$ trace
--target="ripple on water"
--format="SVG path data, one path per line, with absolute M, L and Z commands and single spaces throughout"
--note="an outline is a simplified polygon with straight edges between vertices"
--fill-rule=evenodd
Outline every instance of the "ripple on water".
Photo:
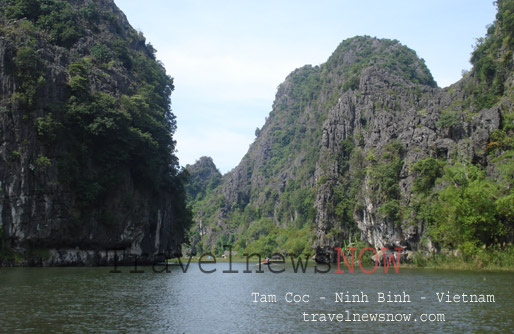
M 294 274 L 289 266 L 283 274 L 273 274 L 266 270 L 264 274 L 244 274 L 245 264 L 233 264 L 237 274 L 224 274 L 228 264 L 217 264 L 215 274 L 203 274 L 196 264 L 192 263 L 186 274 L 175 267 L 168 273 L 156 274 L 148 267 L 143 274 L 129 274 L 130 268 L 121 268 L 122 274 L 111 274 L 109 268 L 0 268 L 0 328 L 7 333 L 18 331 L 26 333 L 56 332 L 75 333 L 116 333 L 120 332 L 143 333 L 329 333 L 345 331 L 359 333 L 403 331 L 421 333 L 444 332 L 454 333 L 469 332 L 479 333 L 512 332 L 514 308 L 514 273 L 403 269 L 397 274 L 384 274 L 379 272 L 369 275 L 358 272 L 354 274 L 316 274 L 309 268 L 307 273 Z M 445 313 L 445 323 L 398 322 L 392 323 L 364 322 L 303 322 L 303 313 L 342 313 L 347 310 L 358 313 L 395 312 L 411 313 L 416 317 L 423 313 Z M 465 303 L 438 303 L 435 292 L 494 294 L 497 300 L 495 304 Z M 413 303 L 376 303 L 376 293 L 390 291 L 395 294 L 405 290 L 410 296 Z M 371 303 L 334 303 L 334 293 L 348 291 L 352 293 L 365 292 L 369 297 Z M 252 291 L 277 295 L 278 303 L 253 303 Z M 288 292 L 310 295 L 310 303 L 286 303 L 283 296 Z

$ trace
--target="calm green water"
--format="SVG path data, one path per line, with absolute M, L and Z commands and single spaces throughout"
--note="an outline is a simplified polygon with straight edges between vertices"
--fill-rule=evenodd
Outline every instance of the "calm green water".
M 514 273 L 403 269 L 398 273 L 383 274 L 381 268 L 369 275 L 358 272 L 354 274 L 315 274 L 310 267 L 306 273 L 294 273 L 289 266 L 283 274 L 272 274 L 266 268 L 262 274 L 244 274 L 245 264 L 234 264 L 237 274 L 222 273 L 229 268 L 227 262 L 209 266 L 218 270 L 212 274 L 203 274 L 196 264 L 192 263 L 186 274 L 178 267 L 171 268 L 171 273 L 154 273 L 150 267 L 141 268 L 146 272 L 139 274 L 130 274 L 131 268 L 120 268 L 121 274 L 111 274 L 109 268 L 0 268 L 0 333 L 147 333 L 335 333 L 350 332 L 383 333 L 390 332 L 431 333 L 435 332 L 456 333 L 512 333 L 514 326 Z M 312 314 L 342 314 L 347 320 L 348 310 L 351 314 L 378 313 L 412 313 L 411 322 L 346 321 L 319 322 L 305 322 L 303 313 Z M 436 292 L 456 294 L 495 294 L 495 303 L 454 303 L 438 302 Z M 370 303 L 335 303 L 335 293 L 347 291 L 351 294 L 364 292 L 368 297 Z M 377 303 L 377 292 L 405 293 L 411 298 L 411 303 Z M 255 303 L 251 292 L 276 295 L 277 303 Z M 309 296 L 309 303 L 286 303 L 285 296 L 289 292 Z M 421 322 L 421 314 L 444 314 L 445 322 Z

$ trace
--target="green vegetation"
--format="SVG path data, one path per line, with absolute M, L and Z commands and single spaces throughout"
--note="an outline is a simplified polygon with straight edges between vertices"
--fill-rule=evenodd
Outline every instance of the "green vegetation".
M 175 147 L 171 135 L 175 128 L 175 120 L 169 109 L 169 95 L 173 87 L 171 78 L 167 77 L 161 67 L 151 59 L 135 54 L 134 60 L 139 66 L 141 72 L 136 72 L 135 76 L 140 78 L 142 83 L 133 96 L 122 95 L 120 99 L 105 92 L 90 92 L 89 87 L 89 72 L 87 63 L 71 63 L 69 69 L 71 80 L 69 84 L 73 95 L 69 98 L 67 110 L 64 114 L 62 135 L 67 136 L 71 153 L 62 160 L 61 169 L 63 180 L 81 190 L 85 197 L 80 200 L 87 205 L 98 199 L 121 180 L 122 175 L 117 174 L 121 166 L 130 166 L 133 178 L 142 184 L 151 186 L 157 192 L 159 188 L 171 185 L 178 171 L 176 158 L 168 153 Z M 93 169 L 87 167 L 89 161 L 97 167 Z M 168 166 L 164 171 L 162 166 Z
M 192 180 L 190 197 L 193 211 L 201 216 L 203 229 L 207 229 L 209 237 L 201 237 L 199 223 L 192 227 L 190 240 L 198 250 L 221 250 L 222 243 L 233 239 L 234 250 L 239 252 L 260 251 L 264 254 L 272 251 L 311 254 L 314 232 L 313 224 L 316 214 L 314 203 L 317 189 L 312 184 L 315 170 L 320 158 L 319 144 L 322 137 L 322 126 L 328 110 L 337 104 L 340 95 L 344 90 L 357 88 L 361 70 L 373 64 L 388 71 L 401 74 L 417 83 L 435 86 L 433 79 L 423 62 L 418 60 L 415 52 L 403 46 L 397 41 L 387 41 L 364 37 L 356 37 L 342 43 L 326 63 L 320 66 L 305 66 L 294 71 L 287 79 L 287 83 L 279 87 L 274 107 L 265 125 L 256 132 L 257 142 L 265 131 L 269 136 L 270 146 L 264 163 L 256 163 L 261 158 L 249 155 L 243 158 L 244 173 L 242 183 L 238 185 L 237 194 L 229 203 L 220 188 L 207 188 L 204 192 L 197 189 L 206 186 L 196 180 L 191 171 Z M 402 164 L 399 145 L 393 144 L 381 160 L 367 170 L 363 155 L 364 135 L 361 131 L 356 138 L 350 137 L 343 142 L 344 151 L 340 157 L 324 157 L 323 159 L 336 159 L 341 168 L 341 173 L 348 172 L 353 176 L 335 182 L 320 177 L 317 186 L 328 185 L 332 194 L 332 201 L 328 205 L 329 214 L 336 217 L 339 222 L 330 233 L 337 240 L 342 240 L 343 236 L 356 232 L 353 215 L 356 208 L 361 205 L 361 186 L 368 170 L 380 191 L 380 196 L 388 199 L 381 209 L 382 214 L 393 218 L 400 215 L 398 177 Z M 356 63 L 348 67 L 341 58 L 347 52 L 356 53 Z M 254 188 L 249 181 L 253 177 L 261 177 L 265 180 L 259 188 Z M 359 122 L 366 124 L 366 116 L 362 114 Z M 262 233 L 254 233 L 257 225 L 262 227 Z M 321 168 L 328 168 L 329 162 L 324 160 Z
M 412 172 L 416 173 L 417 177 L 414 181 L 413 188 L 414 192 L 417 193 L 426 194 L 432 190 L 435 184 L 436 180 L 442 176 L 442 169 L 445 164 L 441 161 L 430 157 L 425 159 L 419 160 L 412 166 Z
M 310 256 L 314 254 L 312 247 L 313 237 L 310 226 L 300 229 L 294 228 L 278 229 L 275 225 L 268 217 L 260 220 L 252 222 L 245 234 L 234 244 L 241 253 L 246 253 L 250 254 L 255 253 L 265 256 L 277 252 L 296 256 L 305 255 Z
M 40 169 L 44 170 L 45 169 L 51 165 L 51 160 L 47 157 L 43 155 L 39 155 L 37 159 L 36 160 L 36 166 Z
M 437 253 L 429 255 L 425 255 L 419 252 L 414 255 L 414 260 L 409 266 L 428 268 L 462 269 L 465 270 L 514 270 L 514 245 L 501 244 L 488 247 L 476 248 L 472 254 L 464 255 L 458 251 L 453 254 L 447 254 Z
M 427 227 L 427 235 L 443 249 L 458 249 L 461 253 L 463 261 L 472 262 L 478 261 L 477 256 L 485 258 L 501 256 L 493 253 L 506 249 L 495 245 L 502 244 L 514 234 L 514 196 L 512 174 L 514 167 L 512 160 L 505 160 L 497 165 L 501 175 L 495 178 L 486 175 L 484 170 L 480 167 L 469 163 L 458 163 L 441 168 L 445 162 L 431 158 L 416 162 L 412 170 L 420 177 L 414 185 L 414 196 L 411 204 L 417 219 L 423 221 Z M 488 252 L 481 251 L 487 247 Z
M 477 109 L 489 107 L 498 104 L 502 112 L 501 127 L 493 131 L 485 147 L 495 171 L 486 175 L 485 166 L 464 161 L 451 164 L 441 160 L 430 158 L 419 161 L 413 166 L 413 170 L 418 176 L 414 184 L 415 199 L 412 204 L 417 218 L 427 224 L 427 234 L 444 249 L 459 249 L 459 256 L 435 255 L 427 261 L 428 265 L 454 265 L 456 261 L 463 261 L 473 267 L 497 267 L 512 266 L 513 254 L 513 246 L 505 244 L 505 240 L 512 240 L 514 233 L 514 160 L 514 132 L 511 89 L 512 63 L 514 8 L 514 1 L 496 1 L 498 11 L 495 23 L 489 27 L 485 38 L 479 39 L 471 60 L 474 65 L 468 90 L 471 89 L 471 102 Z M 438 127 L 450 127 L 460 123 L 458 113 L 448 111 L 443 113 L 438 123 Z
M 367 172 L 373 192 L 371 197 L 382 204 L 378 212 L 384 218 L 399 222 L 401 210 L 401 196 L 399 184 L 399 177 L 403 164 L 401 157 L 403 148 L 399 142 L 394 142 L 387 145 L 384 152 L 379 161 L 369 157 L 370 163 L 367 168 Z
M 500 0 L 495 2 L 498 8 L 496 20 L 488 29 L 486 37 L 479 39 L 471 59 L 473 67 L 467 89 L 472 98 L 461 102 L 465 105 L 473 104 L 477 109 L 488 108 L 498 104 L 502 114 L 502 120 L 500 128 L 493 131 L 484 146 L 490 160 L 487 173 L 484 165 L 463 161 L 450 164 L 439 159 L 429 158 L 416 162 L 411 171 L 417 175 L 414 185 L 414 196 L 411 205 L 417 220 L 424 222 L 427 227 L 427 235 L 442 249 L 454 250 L 452 254 L 435 254 L 429 257 L 418 254 L 414 263 L 420 266 L 457 267 L 477 269 L 483 268 L 488 269 L 511 268 L 514 261 L 514 248 L 510 242 L 514 235 L 514 142 L 514 129 L 512 105 L 512 77 L 513 63 L 512 52 L 514 45 L 514 1 Z M 437 125 L 441 127 L 451 127 L 460 123 L 460 116 L 455 112 L 445 111 L 441 116 Z
M 455 112 L 445 111 L 444 113 L 443 111 L 436 125 L 440 128 L 450 128 L 458 125 L 461 124 L 461 121 L 459 113 Z
M 496 21 L 488 28 L 486 37 L 478 39 L 476 46 L 471 58 L 471 62 L 474 66 L 472 72 L 472 74 L 475 80 L 471 82 L 468 88 L 473 97 L 473 104 L 479 109 L 488 108 L 497 103 L 502 95 L 512 89 L 512 83 L 507 80 L 514 66 L 513 58 L 514 42 L 514 2 L 511 0 L 497 0 L 496 3 L 498 10 L 496 17 Z
M 32 165 L 40 172 L 46 171 L 49 166 L 58 166 L 59 182 L 72 191 L 78 207 L 71 210 L 77 221 L 88 221 L 92 211 L 103 212 L 101 219 L 113 214 L 102 209 L 108 197 L 117 191 L 121 185 L 132 180 L 136 188 L 150 195 L 166 194 L 172 196 L 178 224 L 189 225 L 191 213 L 186 209 L 184 185 L 188 176 L 179 169 L 173 137 L 176 126 L 175 118 L 170 108 L 170 95 L 174 88 L 172 78 L 167 75 L 162 64 L 155 60 L 155 51 L 145 40 L 143 36 L 127 26 L 123 27 L 122 19 L 114 9 L 99 11 L 94 1 L 83 6 L 60 0 L 4 0 L 0 6 L 1 34 L 16 53 L 12 59 L 12 66 L 7 67 L 15 79 L 16 90 L 7 112 L 21 112 L 23 121 L 32 124 L 44 148 L 41 152 L 51 152 L 51 158 L 41 153 L 30 155 Z M 70 77 L 65 88 L 62 81 L 53 86 L 59 92 L 49 92 L 60 96 L 58 101 L 47 102 L 52 98 L 44 89 L 49 77 L 62 70 L 63 66 L 67 68 L 58 79 Z M 23 146 L 12 151 L 11 156 L 14 161 L 27 151 L 28 141 Z M 88 49 L 82 43 L 93 40 L 95 45 Z M 59 64 L 51 55 L 59 55 Z M 106 225 L 117 219 L 105 219 Z M 117 73 L 121 80 L 112 74 Z
M 340 67 L 345 61 L 344 54 L 351 51 L 356 59 L 356 62 L 350 66 L 342 66 L 342 76 L 346 79 L 341 90 L 345 91 L 349 89 L 355 90 L 359 86 L 361 70 L 372 65 L 402 75 L 406 81 L 435 87 L 436 83 L 423 60 L 419 60 L 414 51 L 402 45 L 396 40 L 383 40 L 379 41 L 365 36 L 346 40 L 341 43 L 327 62 L 324 70 L 328 72 Z
M 241 162 L 247 166 L 242 184 L 233 202 L 229 202 L 216 186 L 222 182 L 219 178 L 198 180 L 197 175 L 208 173 L 197 164 L 188 167 L 192 182 L 188 187 L 193 211 L 201 214 L 204 219 L 201 225 L 210 229 L 211 239 L 201 238 L 198 224 L 192 227 L 189 238 L 195 246 L 197 251 L 214 250 L 216 255 L 222 251 L 222 244 L 228 240 L 239 254 L 246 252 L 257 252 L 264 254 L 275 251 L 303 254 L 311 254 L 312 250 L 315 190 L 306 186 L 312 177 L 315 170 L 319 152 L 312 139 L 321 137 L 321 127 L 323 119 L 308 111 L 315 108 L 322 91 L 320 83 L 320 68 L 307 66 L 295 71 L 288 79 L 292 84 L 278 88 L 281 95 L 295 98 L 278 100 L 265 126 L 258 132 L 260 134 L 271 129 L 271 146 L 265 164 L 255 165 L 256 157 L 246 155 Z M 253 189 L 249 181 L 254 175 L 262 175 L 266 180 L 266 185 L 258 189 Z M 224 224 L 222 228 L 218 228 L 220 207 L 227 213 L 222 217 Z M 280 173 L 287 169 L 290 176 L 284 184 Z M 299 165 L 293 168 L 290 167 L 299 156 L 302 151 Z M 277 221 L 281 222 L 281 226 L 277 227 Z M 304 121 L 298 123 L 299 118 Z
M 101 44 L 97 44 L 91 48 L 91 52 L 90 52 L 92 57 L 99 62 L 104 63 L 108 63 L 112 58 L 112 54 L 111 52 L 105 45 Z
M 35 27 L 46 32 L 50 37 L 50 41 L 60 46 L 70 47 L 82 36 L 83 32 L 80 25 L 76 24 L 79 18 L 69 3 L 65 1 L 51 0 L 6 0 L 4 5 L 5 11 L 5 16 L 9 19 L 27 19 L 34 23 Z
M 423 94 L 423 86 L 437 87 L 423 61 L 417 58 L 415 52 L 403 46 L 397 41 L 386 41 L 365 37 L 356 37 L 343 42 L 325 64 L 318 66 L 306 66 L 294 71 L 279 88 L 273 109 L 265 125 L 256 131 L 256 145 L 266 145 L 265 159 L 251 148 L 236 172 L 243 176 L 226 175 L 216 187 L 209 187 L 203 192 L 197 189 L 199 182 L 193 185 L 195 195 L 191 201 L 195 214 L 202 220 L 191 228 L 190 239 L 198 251 L 214 250 L 215 254 L 222 254 L 224 244 L 231 244 L 238 254 L 252 252 L 267 254 L 274 252 L 311 255 L 315 236 L 313 222 L 318 213 L 313 206 L 319 189 L 323 189 L 327 201 L 325 214 L 335 222 L 326 230 L 325 239 L 342 244 L 351 236 L 360 234 L 355 222 L 370 199 L 375 205 L 374 219 L 386 221 L 406 229 L 413 225 L 422 226 L 424 240 L 443 252 L 428 257 L 417 254 L 415 261 L 420 266 L 451 265 L 460 260 L 473 268 L 512 267 L 513 249 L 508 243 L 514 237 L 514 118 L 511 89 L 506 88 L 512 75 L 512 32 L 502 33 L 513 21 L 512 1 L 498 1 L 497 22 L 489 29 L 488 36 L 479 42 L 473 56 L 474 70 L 463 81 L 466 92 L 442 112 L 435 126 L 439 129 L 457 127 L 477 114 L 476 108 L 498 104 L 502 112 L 501 127 L 492 132 L 483 150 L 489 157 L 472 162 L 465 161 L 461 152 L 457 152 L 448 160 L 437 157 L 437 149 L 433 146 L 423 153 L 419 147 L 409 148 L 426 157 L 415 161 L 406 161 L 406 149 L 397 141 L 373 148 L 365 147 L 369 120 L 365 111 L 357 111 L 358 130 L 338 143 L 339 151 L 336 156 L 318 145 L 326 139 L 321 131 L 327 112 L 339 103 L 347 103 L 351 109 L 362 96 L 359 88 L 362 71 L 370 66 L 396 74 L 414 85 L 400 87 L 419 99 Z M 399 108 L 389 101 L 375 101 L 374 108 L 387 112 L 398 112 Z M 414 176 L 412 188 L 400 188 L 409 173 Z M 314 170 L 329 171 L 335 168 L 338 174 L 324 173 L 314 181 Z M 348 100 L 341 101 L 342 94 L 350 89 L 355 92 Z M 425 105 L 416 112 L 424 117 L 428 112 Z M 392 96 L 399 93 L 391 88 L 387 93 Z M 227 181 L 235 182 L 224 188 Z
M 45 83 L 44 72 L 45 74 L 45 64 L 32 46 L 25 46 L 17 49 L 17 53 L 13 60 L 16 67 L 16 80 L 18 83 L 18 90 L 16 97 L 24 104 L 29 107 L 33 105 L 37 92 Z
M 486 178 L 484 172 L 472 164 L 458 164 L 446 167 L 442 180 L 445 188 L 438 191 L 433 206 L 434 220 L 430 227 L 430 234 L 443 245 L 452 248 L 461 247 L 466 254 L 468 248 L 484 244 L 497 243 L 503 232 L 502 220 L 499 216 L 498 207 L 496 202 L 501 195 L 498 185 L 493 181 Z
M 221 175 L 214 164 L 214 163 L 210 157 L 202 157 L 192 166 L 186 166 L 186 170 L 189 175 L 189 181 L 186 187 L 187 196 L 189 201 L 198 201 L 204 198 L 207 192 L 211 191 L 219 185 L 221 181 Z

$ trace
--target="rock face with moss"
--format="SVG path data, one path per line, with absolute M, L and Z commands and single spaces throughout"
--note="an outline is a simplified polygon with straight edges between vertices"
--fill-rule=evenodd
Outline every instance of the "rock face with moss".
M 218 186 L 221 179 L 221 174 L 216 167 L 211 157 L 204 157 L 199 158 L 193 165 L 187 165 L 186 169 L 189 174 L 189 181 L 186 187 L 187 194 L 190 201 L 199 201 L 205 197 L 206 192 Z
M 112 0 L 90 1 L 86 0 L 60 1 L 6 0 L 1 4 L 0 57 L 0 220 L 3 264 L 23 263 L 34 265 L 92 265 L 112 263 L 114 254 L 107 249 L 120 248 L 126 251 L 118 251 L 118 261 L 129 261 L 131 255 L 150 257 L 159 252 L 179 253 L 184 229 L 191 219 L 185 204 L 184 181 L 173 153 L 175 145 L 172 136 L 175 129 L 175 119 L 170 110 L 170 96 L 174 84 L 155 57 L 155 51 L 142 35 L 134 30 Z
M 469 250 L 513 240 L 514 213 L 513 174 L 513 95 L 512 26 L 514 9 L 513 1 L 498 1 L 498 14 L 486 37 L 480 40 L 472 57 L 474 68 L 455 84 L 445 89 L 438 88 L 423 60 L 412 50 L 395 41 L 364 37 L 356 37 L 342 42 L 325 64 L 318 66 L 306 66 L 292 72 L 278 88 L 273 109 L 248 152 L 236 168 L 222 177 L 219 188 L 209 190 L 204 198 L 193 202 L 196 223 L 190 232 L 199 249 L 221 251 L 224 243 L 232 243 L 235 250 L 267 254 L 275 251 L 296 254 L 315 254 L 324 258 L 333 258 L 334 248 L 363 241 L 376 247 L 398 247 L 429 252 L 445 249 Z

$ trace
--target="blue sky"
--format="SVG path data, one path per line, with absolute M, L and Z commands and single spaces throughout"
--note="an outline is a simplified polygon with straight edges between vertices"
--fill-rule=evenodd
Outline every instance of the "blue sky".
M 325 62 L 341 41 L 357 35 L 365 35 L 395 39 L 415 50 L 424 60 L 441 88 L 460 80 L 462 70 L 470 69 L 469 59 L 476 39 L 485 35 L 487 25 L 494 21 L 495 7 L 490 0 L 434 0 L 428 1 L 398 0 L 362 0 L 358 1 L 334 0 L 305 1 L 297 0 L 221 1 L 179 0 L 115 0 L 134 28 L 143 32 L 147 39 L 157 50 L 157 56 L 164 64 L 169 75 L 174 78 L 175 90 L 172 95 L 172 110 L 177 117 L 178 129 L 175 135 L 180 165 L 192 164 L 203 155 L 211 156 L 223 174 L 237 165 L 254 139 L 255 128 L 262 126 L 271 108 L 277 87 L 291 71 L 306 64 L 318 65 Z

